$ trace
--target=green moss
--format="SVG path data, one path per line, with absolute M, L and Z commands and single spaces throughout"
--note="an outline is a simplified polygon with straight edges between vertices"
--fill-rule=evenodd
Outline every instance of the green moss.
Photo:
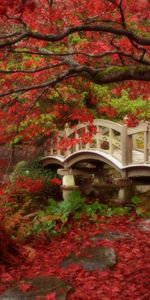
M 121 77 L 117 79 L 121 80 L 122 77 L 122 80 L 126 79 L 126 75 L 128 80 L 131 77 L 135 75 L 135 79 L 137 74 L 139 76 L 145 75 L 150 73 L 150 66 L 142 65 L 138 65 L 140 66 L 114 66 L 106 68 L 105 70 L 99 71 L 93 79 L 94 82 L 96 83 L 100 83 L 100 82 L 104 83 L 116 81 L 116 75 Z

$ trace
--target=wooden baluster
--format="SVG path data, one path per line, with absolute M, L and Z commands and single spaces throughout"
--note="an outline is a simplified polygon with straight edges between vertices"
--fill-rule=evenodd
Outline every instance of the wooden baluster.
M 127 151 L 127 146 L 128 148 L 127 143 L 127 126 L 125 125 L 122 126 L 121 139 L 121 144 L 122 160 L 122 165 L 124 165 L 128 164 Z
M 144 163 L 148 162 L 148 131 L 144 131 Z
M 69 138 L 69 126 L 67 122 L 65 125 L 64 136 L 65 138 Z M 69 156 L 71 152 L 70 149 L 67 149 L 64 153 L 65 157 Z
M 81 138 L 79 146 L 80 144 L 80 150 L 84 149 L 83 148 L 82 135 L 84 129 L 82 127 L 80 130 L 80 136 Z
M 138 148 L 137 145 L 137 134 L 134 134 L 132 138 L 133 142 L 133 150 L 136 150 Z
M 59 146 L 60 142 L 60 137 L 58 135 L 56 144 L 57 150 L 57 154 L 60 155 L 61 155 L 61 151 Z
M 113 154 L 113 131 L 111 127 L 109 130 L 109 150 L 110 154 Z
M 132 162 L 132 158 L 133 144 L 133 136 L 132 135 L 128 135 L 127 138 L 127 164 L 131 164 Z
M 86 150 L 90 149 L 90 143 L 89 142 L 85 144 L 85 149 L 88 149 Z M 89 131 L 87 125 L 85 128 L 85 133 L 88 133 Z
M 103 136 L 103 131 L 102 127 L 99 127 L 99 147 L 101 150 L 101 145 L 103 141 L 103 138 L 102 140 Z
M 53 139 L 51 139 L 50 142 L 50 155 L 53 155 L 54 154 L 53 143 Z
M 100 147 L 100 127 L 98 126 L 96 126 L 96 132 L 97 130 L 96 137 L 96 148 L 99 149 Z
M 80 146 L 79 143 L 76 143 L 75 147 L 75 151 L 79 151 L 80 150 Z M 77 131 L 75 133 L 75 139 L 79 139 L 79 135 Z

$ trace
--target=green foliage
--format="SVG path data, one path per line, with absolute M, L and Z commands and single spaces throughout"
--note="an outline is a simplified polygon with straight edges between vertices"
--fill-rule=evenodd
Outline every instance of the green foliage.
M 32 161 L 34 162 L 29 163 L 22 161 L 17 164 L 13 173 L 15 173 L 15 176 L 26 176 L 31 178 L 34 179 L 42 178 L 43 180 L 48 181 L 54 177 L 56 177 L 56 172 L 51 170 L 52 169 L 47 169 L 43 167 L 42 167 L 41 163 L 37 161 Z
M 83 206 L 83 210 L 82 210 L 87 216 L 92 217 L 97 214 L 97 215 L 106 216 L 111 217 L 109 216 L 118 215 L 125 215 L 129 213 L 130 212 L 130 208 L 128 207 L 109 207 L 108 205 L 100 203 L 100 202 L 97 201 L 90 204 L 86 204 Z
M 53 233 L 54 232 L 54 228 L 58 220 L 61 224 L 60 231 L 61 232 L 64 225 L 68 221 L 70 216 L 72 216 L 78 219 L 85 215 L 89 218 L 95 219 L 96 215 L 102 216 L 106 216 L 110 217 L 114 215 L 125 215 L 129 213 L 131 208 L 127 207 L 109 207 L 108 205 L 95 201 L 92 203 L 85 203 L 85 200 L 81 195 L 79 191 L 74 191 L 69 194 L 68 198 L 63 201 L 59 202 L 54 200 L 55 199 L 49 199 L 48 201 L 48 205 L 42 210 L 38 213 L 38 215 L 37 224 L 35 224 L 33 229 L 38 233 L 38 232 L 45 231 Z M 49 226 L 51 226 L 52 230 L 51 232 L 51 230 Z
M 52 232 L 53 228 L 54 230 L 55 225 L 55 221 L 49 220 L 48 220 L 44 222 L 40 221 L 42 222 L 35 222 L 35 224 L 34 224 L 32 229 L 32 233 L 37 234 L 45 232 L 49 232 L 48 233 Z
M 150 117 L 150 101 L 143 100 L 141 97 L 140 99 L 140 97 L 133 101 L 132 99 L 132 102 L 127 91 L 123 90 L 122 93 L 121 97 L 111 99 L 111 106 L 115 108 L 117 110 L 118 114 L 117 118 L 122 119 L 125 115 L 133 113 L 133 114 L 138 112 L 138 117 L 142 120 L 148 120 Z
M 80 35 L 78 34 L 73 34 L 69 36 L 69 40 L 70 44 L 75 45 L 79 43 L 82 44 L 80 43 L 84 43 L 88 40 L 85 38 L 80 37 Z
M 108 208 L 107 213 L 108 216 L 118 215 L 122 216 L 130 213 L 131 210 L 130 207 L 111 207 L 113 208 Z
M 41 115 L 37 117 L 31 118 L 28 119 L 21 122 L 20 123 L 19 128 L 19 132 L 20 132 L 25 129 L 29 127 L 28 126 L 32 125 L 30 124 L 37 126 L 35 125 L 39 125 L 44 128 L 50 128 L 52 124 L 53 120 L 53 118 L 49 113 L 45 114 L 47 113 L 41 113 Z
M 32 200 L 33 206 L 35 206 L 39 205 L 39 202 L 43 204 L 47 204 L 48 198 L 48 197 L 52 197 L 57 198 L 61 197 L 61 192 L 60 185 L 58 184 L 54 184 L 53 181 L 54 177 L 56 179 L 59 177 L 56 172 L 56 170 L 54 170 L 48 169 L 43 167 L 39 161 L 34 161 L 30 163 L 28 163 L 25 161 L 21 161 L 15 166 L 14 170 L 10 175 L 9 177 L 10 181 L 9 190 L 18 203 L 24 203 L 24 200 L 27 195 L 31 195 L 30 196 Z
M 150 101 L 146 100 L 144 100 L 140 97 L 132 101 L 127 90 L 122 90 L 121 96 L 115 96 L 111 90 L 112 86 L 102 86 L 92 83 L 91 86 L 91 91 L 92 95 L 96 97 L 98 100 L 98 104 L 100 108 L 104 106 L 109 105 L 116 110 L 118 114 L 114 118 L 114 120 L 122 120 L 126 114 L 138 114 L 138 118 L 142 120 L 149 120 L 150 116 Z
M 60 216 L 60 219 L 64 218 L 64 219 L 68 217 L 71 214 L 82 207 L 85 201 L 85 200 L 81 195 L 79 191 L 73 191 L 72 193 L 71 191 L 68 197 L 68 198 L 63 201 L 59 202 L 54 200 L 55 199 L 49 199 L 48 201 L 48 205 L 44 210 L 39 212 L 39 217 L 42 217 L 46 215 L 56 215 Z
M 33 227 L 32 232 L 34 233 L 49 232 L 52 234 L 56 234 L 56 232 L 54 229 L 55 226 L 57 221 L 61 222 L 60 232 L 61 231 L 62 231 L 64 225 L 68 220 L 69 216 L 79 210 L 83 205 L 85 200 L 81 195 L 79 191 L 74 191 L 69 194 L 68 198 L 63 201 L 59 202 L 55 201 L 54 199 L 50 199 L 48 200 L 48 204 L 43 210 L 39 211 L 37 219 Z M 57 235 L 59 233 L 58 229 L 57 231 Z
M 96 214 L 102 215 L 106 215 L 106 214 L 108 207 L 108 206 L 97 201 L 94 202 L 90 204 L 85 204 L 83 207 L 82 212 L 86 214 L 86 215 L 91 217 L 95 215 Z
M 139 197 L 135 196 L 134 195 L 131 199 L 131 202 L 134 207 L 135 207 L 141 204 L 141 201 Z

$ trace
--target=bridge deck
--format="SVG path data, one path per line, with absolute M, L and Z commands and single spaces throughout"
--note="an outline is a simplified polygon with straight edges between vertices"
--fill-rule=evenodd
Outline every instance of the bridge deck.
M 141 151 L 137 150 L 133 150 L 132 160 L 132 164 L 131 162 L 130 165 L 141 164 L 143 165 L 144 163 L 144 153 Z M 122 151 L 118 149 L 113 152 L 113 157 L 114 157 L 121 162 L 122 156 Z M 147 163 L 150 165 L 150 156 L 149 154 Z

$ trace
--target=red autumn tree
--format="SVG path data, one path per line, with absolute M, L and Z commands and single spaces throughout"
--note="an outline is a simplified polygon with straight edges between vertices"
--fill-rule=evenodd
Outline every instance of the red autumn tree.
M 43 134 L 48 135 L 67 121 L 72 118 L 75 123 L 79 120 L 92 120 L 87 110 L 81 111 L 75 107 L 84 91 L 90 89 L 90 82 L 98 84 L 120 83 L 125 82 L 125 86 L 131 88 L 134 95 L 143 94 L 148 98 L 149 94 L 150 68 L 150 22 L 149 18 L 150 4 L 149 0 L 137 0 L 135 5 L 135 1 L 131 0 L 49 0 L 0 0 L 0 82 L 1 86 L 0 95 L 0 122 L 1 132 L 0 143 L 21 138 L 29 139 L 36 136 L 39 132 Z M 96 99 L 92 99 L 88 104 L 89 107 Z M 115 85 L 116 93 L 120 90 L 121 84 L 118 89 Z
M 36 136 L 37 132 L 42 132 L 48 136 L 54 129 L 54 124 L 58 125 L 58 115 L 62 122 L 62 115 L 57 104 L 70 105 L 73 115 L 78 115 L 73 103 L 79 102 L 84 86 L 87 91 L 91 81 L 97 84 L 120 83 L 115 89 L 117 94 L 120 90 L 123 82 L 124 87 L 130 87 L 133 97 L 142 94 L 148 98 L 149 94 L 150 68 L 150 24 L 149 16 L 150 2 L 146 0 L 138 0 L 135 7 L 134 1 L 122 0 L 85 0 L 81 1 L 73 0 L 12 0 L 2 0 L 0 6 L 0 75 L 1 89 L 0 93 L 1 105 L 1 125 L 2 129 L 1 140 L 10 140 L 14 131 L 21 134 L 17 138 L 23 135 L 26 139 Z M 40 117 L 44 110 L 46 116 Z

